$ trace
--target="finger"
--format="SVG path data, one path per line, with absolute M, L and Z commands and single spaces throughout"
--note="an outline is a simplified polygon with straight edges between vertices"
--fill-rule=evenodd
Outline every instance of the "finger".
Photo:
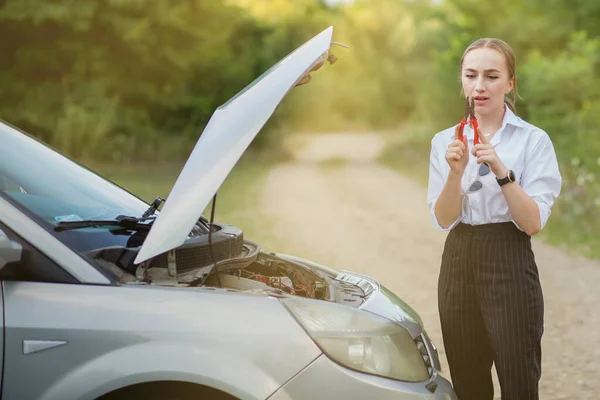
M 453 147 L 449 149 L 448 148 L 448 153 L 452 153 L 457 154 L 462 157 L 464 155 L 464 151 L 461 148 L 457 147 Z
M 451 147 L 454 148 L 460 149 L 463 153 L 467 151 L 465 147 L 463 142 L 456 140 L 458 141 L 455 141 L 453 146 Z
M 319 69 L 324 65 L 325 61 L 322 61 L 320 62 L 314 66 L 311 70 L 311 72 L 315 71 Z
M 478 127 L 477 130 L 478 135 L 481 143 L 485 144 L 489 144 L 490 142 L 488 136 L 484 135 Z
M 310 74 L 303 76 L 300 80 L 296 85 L 297 86 L 303 85 L 311 81 L 312 78 Z
M 448 145 L 448 149 L 449 148 L 455 147 L 464 148 L 464 143 L 462 141 L 458 140 L 454 140 Z
M 468 151 L 467 150 L 464 143 L 458 140 L 451 143 L 448 148 L 458 148 L 462 150 L 464 152 Z
M 489 164 L 493 163 L 494 157 L 490 155 L 484 155 L 482 156 L 477 157 L 477 163 L 480 164 L 484 162 L 486 162 Z
M 480 155 L 476 157 L 478 165 L 479 163 L 485 162 L 489 164 L 494 164 L 495 157 L 488 155 Z
M 448 152 L 446 154 L 447 158 L 448 157 L 456 155 L 460 158 L 463 156 L 458 152 L 461 150 L 455 149 L 452 150 L 448 150 Z
M 474 153 L 476 154 L 474 155 L 478 156 L 487 155 L 491 155 L 495 154 L 495 151 L 492 149 L 480 149 Z
M 446 155 L 446 159 L 449 161 L 459 161 L 461 158 L 462 157 L 455 153 L 450 153 Z
M 479 151 L 487 149 L 494 149 L 492 148 L 494 147 L 489 144 L 478 144 L 474 146 L 473 147 L 471 153 L 474 155 L 476 155 L 478 151 Z
M 459 160 L 461 157 L 462 159 L 462 154 L 460 154 L 461 149 L 455 149 L 451 150 L 448 150 L 446 154 L 447 157 L 453 156 L 451 157 L 457 156 Z

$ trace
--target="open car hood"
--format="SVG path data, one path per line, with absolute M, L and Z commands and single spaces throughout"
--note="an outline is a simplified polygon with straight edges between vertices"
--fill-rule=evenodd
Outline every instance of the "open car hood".
M 209 202 L 252 141 L 290 90 L 308 73 L 318 64 L 327 60 L 332 38 L 333 28 L 329 27 L 291 53 L 215 111 L 205 128 L 173 187 L 164 205 L 153 224 L 134 262 L 138 264 L 160 254 L 182 245 Z

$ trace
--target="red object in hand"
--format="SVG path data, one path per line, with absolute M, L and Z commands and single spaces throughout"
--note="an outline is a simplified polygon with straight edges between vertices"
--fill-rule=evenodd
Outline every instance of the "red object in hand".
M 465 105 L 465 111 L 464 116 L 459 125 L 457 140 L 463 141 L 464 137 L 464 128 L 468 122 L 470 113 L 470 109 L 469 98 L 467 97 Z
M 478 127 L 478 123 L 476 118 L 474 118 L 471 120 L 474 132 L 474 143 L 475 145 L 479 143 Z
M 475 104 L 473 98 L 467 98 L 467 106 L 468 110 L 469 120 L 474 131 L 474 145 L 479 144 L 478 126 L 478 122 L 475 116 L 474 109 Z

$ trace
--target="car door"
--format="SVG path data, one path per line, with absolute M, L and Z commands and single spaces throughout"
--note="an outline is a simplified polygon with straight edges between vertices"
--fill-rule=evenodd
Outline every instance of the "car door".
M 0 360 L 4 360 L 4 353 L 3 349 L 4 339 L 4 310 L 3 293 L 0 293 L 0 313 L 2 314 L 0 320 Z M 3 362 L 0 362 L 0 394 L 2 393 L 3 385 Z M 3 287 L 0 287 L 0 292 L 3 292 Z
M 71 298 L 70 292 L 75 290 L 80 286 L 74 278 L 30 244 L 0 222 L 0 258 L 2 258 L 2 248 L 6 248 L 8 243 L 14 248 L 22 248 L 19 259 L 1 263 L 0 278 L 2 282 L 2 309 L 5 317 L 0 321 L 4 326 L 0 333 L 4 342 L 3 354 L 4 360 L 3 366 L 2 395 L 3 399 L 35 398 L 52 384 L 71 356 L 68 349 L 69 337 L 68 331 L 60 328 L 61 310 L 54 305 L 53 298 Z

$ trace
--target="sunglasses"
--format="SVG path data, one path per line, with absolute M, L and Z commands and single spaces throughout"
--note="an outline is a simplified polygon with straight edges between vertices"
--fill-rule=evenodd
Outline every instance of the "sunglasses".
M 480 178 L 490 173 L 491 169 L 489 165 L 489 164 L 485 163 L 485 162 L 480 165 L 478 172 L 478 174 L 476 178 L 470 186 L 467 192 L 468 193 L 472 193 L 476 192 L 482 188 L 483 187 L 483 183 L 481 182 Z

